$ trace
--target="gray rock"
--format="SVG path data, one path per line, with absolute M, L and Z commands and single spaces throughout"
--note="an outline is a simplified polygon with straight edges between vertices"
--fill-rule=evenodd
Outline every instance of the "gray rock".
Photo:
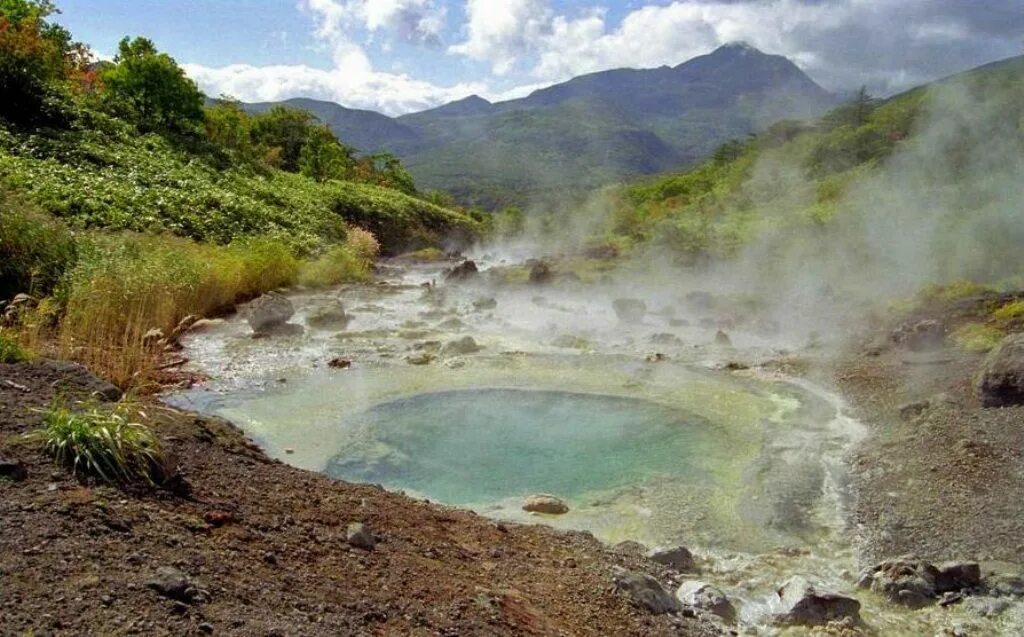
M 223 327 L 227 322 L 223 319 L 199 319 L 192 324 L 188 329 L 188 333 L 200 333 Z
M 647 312 L 647 307 L 645 302 L 639 299 L 625 298 L 622 298 L 613 300 L 613 308 L 619 320 L 623 322 L 634 323 L 638 323 L 643 320 Z
M 925 320 L 909 321 L 903 324 L 891 333 L 890 337 L 891 341 L 912 351 L 924 351 L 936 349 L 943 345 L 945 338 L 945 328 L 941 322 L 930 319 Z
M 157 569 L 156 574 L 146 582 L 146 586 L 164 597 L 180 601 L 191 601 L 190 590 L 195 590 L 189 578 L 181 571 L 173 567 L 165 566 Z
M 63 383 L 69 386 L 79 386 L 93 396 L 108 401 L 118 401 L 122 396 L 122 391 L 114 385 L 95 376 L 83 366 L 72 362 L 47 359 L 39 362 L 39 366 L 60 375 Z
M 558 515 L 569 512 L 569 506 L 562 500 L 550 494 L 534 494 L 525 498 L 522 507 L 524 511 L 539 513 Z
M 459 339 L 447 342 L 440 348 L 440 356 L 450 356 L 470 354 L 478 352 L 481 348 L 472 337 L 466 336 Z
M 553 273 L 549 264 L 540 260 L 531 260 L 530 264 L 529 279 L 529 283 L 538 285 L 549 283 L 553 278 Z
M 376 545 L 376 541 L 372 533 L 366 525 L 362 523 L 353 523 L 348 526 L 346 534 L 346 539 L 348 544 L 354 547 L 369 551 L 373 551 Z
M 692 553 L 686 547 L 681 546 L 672 548 L 654 551 L 648 556 L 653 561 L 662 564 L 681 573 L 696 572 L 696 567 Z
M 262 333 L 285 324 L 294 314 L 294 306 L 288 298 L 278 292 L 269 292 L 249 303 L 245 311 L 246 318 L 254 332 Z
M 804 578 L 798 576 L 792 578 L 780 587 L 778 592 L 781 610 L 773 616 L 776 623 L 787 625 L 813 626 L 824 625 L 834 621 L 840 621 L 848 618 L 854 622 L 860 623 L 860 602 L 853 598 L 817 587 Z
M 1021 576 L 1008 574 L 995 574 L 985 578 L 984 582 L 989 591 L 997 595 L 1010 596 L 1024 596 L 1024 580 Z
M 451 282 L 457 282 L 469 280 L 478 276 L 478 268 L 473 260 L 467 260 L 462 263 L 449 270 L 445 275 L 445 280 Z
M 699 581 L 685 581 L 676 592 L 677 599 L 684 604 L 707 611 L 721 618 L 728 623 L 735 623 L 737 615 L 735 607 L 721 590 L 709 584 Z
M 310 327 L 327 330 L 334 329 L 342 330 L 346 328 L 352 317 L 346 313 L 344 306 L 341 301 L 335 300 L 325 305 L 317 308 L 312 311 L 307 318 L 307 323 Z
M 939 572 L 935 566 L 912 556 L 907 556 L 882 562 L 866 571 L 858 583 L 863 587 L 869 587 L 875 592 L 887 597 L 890 601 L 911 607 L 919 607 L 931 603 L 936 596 L 936 582 Z
M 647 574 L 630 571 L 616 566 L 613 576 L 613 582 L 616 590 L 627 594 L 634 603 L 654 614 L 672 613 L 680 610 L 680 603 L 654 578 Z
M 0 478 L 10 480 L 14 482 L 24 481 L 27 477 L 27 470 L 23 463 L 10 459 L 0 458 Z
M 982 403 L 986 407 L 998 407 L 1024 404 L 1024 332 L 1006 336 L 995 349 L 988 354 L 982 366 L 977 383 L 977 390 Z
M 497 306 L 497 301 L 492 297 L 487 297 L 483 298 L 480 298 L 473 301 L 473 307 L 478 310 L 486 310 L 495 309 Z
M 966 600 L 965 607 L 971 611 L 984 617 L 993 617 L 1001 614 L 1011 606 L 1012 602 L 1005 598 L 981 597 L 973 597 Z
M 418 366 L 424 366 L 429 364 L 435 360 L 435 355 L 429 352 L 423 352 L 423 353 L 412 355 L 406 357 L 406 362 L 411 365 Z
M 980 565 L 975 562 L 945 562 L 937 566 L 938 572 L 935 579 L 935 589 L 937 593 L 953 592 L 978 586 L 981 582 L 981 572 Z

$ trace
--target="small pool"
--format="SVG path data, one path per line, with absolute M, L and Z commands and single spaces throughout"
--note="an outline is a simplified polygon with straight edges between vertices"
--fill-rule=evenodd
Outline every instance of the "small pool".
M 345 480 L 379 483 L 390 488 L 409 490 L 446 503 L 460 505 L 490 502 L 547 491 L 565 499 L 667 477 L 699 484 L 707 479 L 706 461 L 720 454 L 711 452 L 715 441 L 710 425 L 696 416 L 641 399 L 596 394 L 508 389 L 478 389 L 423 394 L 383 403 L 345 420 L 343 427 L 352 431 L 352 439 L 327 464 L 326 473 Z

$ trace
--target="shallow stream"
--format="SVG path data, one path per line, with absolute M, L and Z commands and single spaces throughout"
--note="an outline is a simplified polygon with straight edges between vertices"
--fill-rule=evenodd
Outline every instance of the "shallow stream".
M 955 625 L 975 626 L 981 621 L 959 609 L 904 612 L 854 588 L 858 564 L 844 519 L 845 452 L 865 434 L 836 396 L 804 381 L 753 371 L 720 369 L 727 361 L 752 363 L 779 355 L 775 348 L 800 346 L 796 336 L 730 332 L 731 343 L 715 342 L 722 318 L 700 316 L 685 297 L 648 296 L 648 313 L 623 321 L 613 309 L 613 298 L 637 291 L 572 284 L 564 286 L 490 285 L 484 281 L 424 287 L 441 279 L 443 264 L 393 267 L 372 284 L 348 286 L 326 293 L 290 294 L 298 311 L 292 322 L 305 325 L 310 314 L 340 298 L 352 319 L 344 329 L 320 330 L 309 326 L 299 335 L 255 339 L 240 316 L 185 341 L 192 368 L 210 376 L 211 382 L 165 397 L 171 404 L 232 419 L 271 455 L 288 463 L 348 480 L 372 482 L 437 502 L 471 508 L 491 517 L 590 531 L 605 542 L 638 541 L 651 548 L 685 545 L 698 555 L 703 579 L 721 587 L 737 605 L 746 633 L 773 633 L 767 622 L 778 585 L 799 573 L 862 600 L 864 619 L 880 634 L 932 634 Z M 550 492 L 569 503 L 570 513 L 558 516 L 530 514 L 520 509 L 524 496 Z M 470 335 L 482 349 L 473 353 L 451 354 L 444 345 Z M 326 363 L 335 357 L 350 360 L 351 368 L 335 370 Z

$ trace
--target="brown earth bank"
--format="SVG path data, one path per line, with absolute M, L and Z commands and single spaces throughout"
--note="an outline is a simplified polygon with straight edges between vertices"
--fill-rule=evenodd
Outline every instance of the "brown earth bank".
M 274 635 L 713 635 L 723 630 L 707 616 L 684 613 L 652 615 L 612 587 L 615 566 L 650 573 L 666 583 L 671 575 L 643 558 L 610 550 L 585 533 L 562 533 L 546 527 L 503 524 L 366 485 L 347 484 L 271 461 L 228 422 L 174 410 L 153 402 L 142 405 L 157 436 L 176 460 L 192 491 L 186 497 L 159 490 L 126 490 L 75 480 L 36 446 L 20 442 L 21 435 L 40 427 L 43 409 L 57 398 L 71 402 L 98 391 L 112 397 L 117 393 L 77 366 L 47 361 L 0 366 L 0 458 L 25 468 L 0 479 L 0 635 L 178 635 L 201 634 Z M 355 547 L 345 539 L 351 523 L 364 523 L 377 539 L 373 550 Z

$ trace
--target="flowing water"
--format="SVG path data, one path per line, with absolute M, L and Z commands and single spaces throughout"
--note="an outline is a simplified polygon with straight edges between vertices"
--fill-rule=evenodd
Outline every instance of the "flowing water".
M 701 558 L 702 578 L 722 587 L 737 604 L 746 633 L 775 632 L 768 624 L 779 584 L 798 573 L 861 599 L 865 620 L 880 634 L 931 634 L 958 624 L 974 627 L 980 620 L 958 608 L 903 612 L 854 587 L 858 563 L 844 521 L 845 452 L 865 434 L 837 397 L 804 381 L 751 371 L 720 372 L 721 362 L 740 359 L 753 362 L 779 355 L 776 347 L 800 347 L 799 337 L 778 333 L 771 338 L 737 331 L 728 345 L 714 342 L 718 323 L 689 314 L 686 298 L 644 293 L 653 311 L 640 319 L 621 321 L 612 308 L 612 298 L 638 292 L 577 284 L 562 287 L 490 286 L 483 283 L 423 287 L 441 276 L 441 265 L 394 268 L 372 284 L 344 287 L 329 294 L 292 294 L 300 325 L 315 309 L 340 298 L 353 318 L 343 331 L 307 329 L 300 335 L 253 339 L 247 325 L 237 316 L 215 330 L 189 337 L 185 347 L 195 369 L 212 377 L 205 385 L 165 397 L 169 403 L 225 417 L 238 424 L 274 458 L 346 480 L 369 482 L 502 519 L 587 530 L 606 542 L 638 541 L 650 547 L 688 546 Z M 520 510 L 524 496 L 546 491 L 571 505 L 565 516 L 535 515 Z M 470 335 L 483 349 L 470 354 L 446 355 L 440 345 Z M 353 361 L 350 369 L 331 369 L 326 363 L 337 356 Z M 1002 631 L 1000 624 L 982 623 L 984 631 Z

